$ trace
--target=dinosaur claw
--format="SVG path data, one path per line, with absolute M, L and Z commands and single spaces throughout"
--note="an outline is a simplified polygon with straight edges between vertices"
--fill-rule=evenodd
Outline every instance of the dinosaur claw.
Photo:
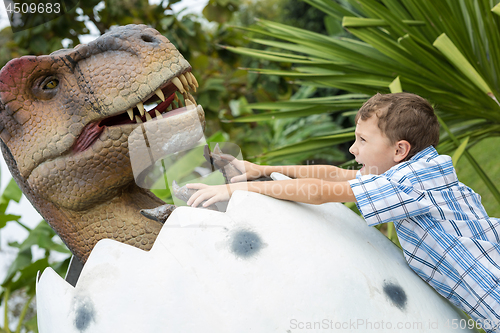
M 218 155 L 222 154 L 222 152 L 220 148 L 218 143 L 217 142 L 214 148 L 213 153 L 217 154 Z
M 186 202 L 190 199 L 189 198 L 197 191 L 194 189 L 189 189 L 185 186 L 181 187 L 177 184 L 175 180 L 172 183 L 172 193 L 178 198 Z
M 152 209 L 144 209 L 140 210 L 140 213 L 144 216 L 148 218 L 159 222 L 164 223 L 173 211 L 175 210 L 176 206 L 170 204 L 166 204 Z
M 227 160 L 223 159 L 221 155 L 224 154 L 217 143 L 212 152 L 211 152 L 207 144 L 205 147 L 204 152 L 204 156 L 207 161 L 211 164 L 213 170 L 217 169 L 223 174 L 226 184 L 229 184 L 231 179 L 234 177 L 242 174 L 236 167 Z

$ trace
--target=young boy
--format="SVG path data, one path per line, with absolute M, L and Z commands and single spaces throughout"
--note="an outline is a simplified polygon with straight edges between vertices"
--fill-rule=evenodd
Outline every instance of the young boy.
M 227 185 L 211 186 L 200 184 L 187 184 L 189 188 L 200 189 L 188 200 L 188 205 L 196 206 L 206 200 L 204 207 L 218 201 L 228 200 L 235 190 L 247 190 L 282 199 L 314 204 L 329 202 L 355 202 L 369 226 L 393 221 L 408 264 L 424 280 L 443 296 L 461 308 L 490 332 L 494 331 L 500 319 L 500 220 L 488 217 L 480 201 L 480 196 L 458 181 L 450 156 L 439 156 L 434 148 L 439 142 L 439 125 L 432 106 L 424 99 L 416 95 L 407 93 L 373 95 L 360 109 L 356 117 L 356 140 L 349 150 L 363 167 L 359 171 L 345 170 L 332 166 L 261 166 L 245 161 L 231 161 L 244 174 L 233 178 L 232 182 L 249 180 L 279 172 L 296 179 L 266 182 L 235 183 Z

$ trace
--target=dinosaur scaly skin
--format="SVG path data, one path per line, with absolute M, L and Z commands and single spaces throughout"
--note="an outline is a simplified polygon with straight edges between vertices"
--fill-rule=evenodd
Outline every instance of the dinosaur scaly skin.
M 147 250 L 151 248 L 161 227 L 161 223 L 145 218 L 138 211 L 156 207 L 164 203 L 150 192 L 135 185 L 129 154 L 128 139 L 134 129 L 141 126 L 136 122 L 155 121 L 155 110 L 141 116 L 141 105 L 167 98 L 155 108 L 162 113 L 162 123 L 177 90 L 188 100 L 194 101 L 188 90 L 197 86 L 189 64 L 169 41 L 155 30 L 143 25 L 131 25 L 114 29 L 87 45 L 79 45 L 73 49 L 61 50 L 45 56 L 26 56 L 12 60 L 0 71 L 0 136 L 4 156 L 16 181 L 27 197 L 80 261 L 84 262 L 99 239 L 110 238 Z M 172 129 L 183 125 L 188 131 L 192 122 L 184 108 L 175 112 L 169 125 Z M 204 126 L 204 115 L 200 106 L 194 114 Z M 130 119 L 127 111 L 134 114 Z

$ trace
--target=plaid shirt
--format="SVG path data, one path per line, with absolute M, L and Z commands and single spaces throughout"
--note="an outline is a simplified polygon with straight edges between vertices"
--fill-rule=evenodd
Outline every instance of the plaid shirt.
M 440 294 L 461 308 L 485 327 L 487 332 L 493 332 L 491 326 L 500 323 L 500 225 L 500 220 L 488 217 L 479 195 L 458 181 L 450 156 L 438 155 L 438 152 L 431 146 L 418 153 L 408 161 L 399 164 L 380 175 L 362 175 L 358 172 L 356 179 L 349 181 L 357 201 L 357 205 L 364 218 L 370 226 L 382 223 L 393 221 L 406 259 L 411 268 Z

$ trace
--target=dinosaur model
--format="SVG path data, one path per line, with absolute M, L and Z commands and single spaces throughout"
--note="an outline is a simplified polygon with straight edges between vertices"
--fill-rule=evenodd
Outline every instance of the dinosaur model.
M 155 30 L 144 25 L 130 25 L 114 29 L 88 44 L 42 56 L 26 56 L 11 60 L 0 70 L 0 136 L 3 155 L 15 180 L 26 196 L 78 259 L 84 264 L 96 242 L 102 239 L 109 238 L 146 250 L 151 248 L 163 224 L 140 214 L 140 209 L 151 209 L 166 204 L 147 190 L 136 185 L 129 155 L 130 137 L 134 131 L 152 123 L 163 124 L 163 132 L 182 132 L 183 144 L 197 142 L 203 134 L 192 130 L 195 124 L 204 126 L 204 113 L 189 91 L 195 91 L 198 84 L 188 63 L 168 39 Z M 144 105 L 159 102 L 158 106 L 145 112 Z M 178 145 L 180 140 L 174 141 L 171 145 Z

